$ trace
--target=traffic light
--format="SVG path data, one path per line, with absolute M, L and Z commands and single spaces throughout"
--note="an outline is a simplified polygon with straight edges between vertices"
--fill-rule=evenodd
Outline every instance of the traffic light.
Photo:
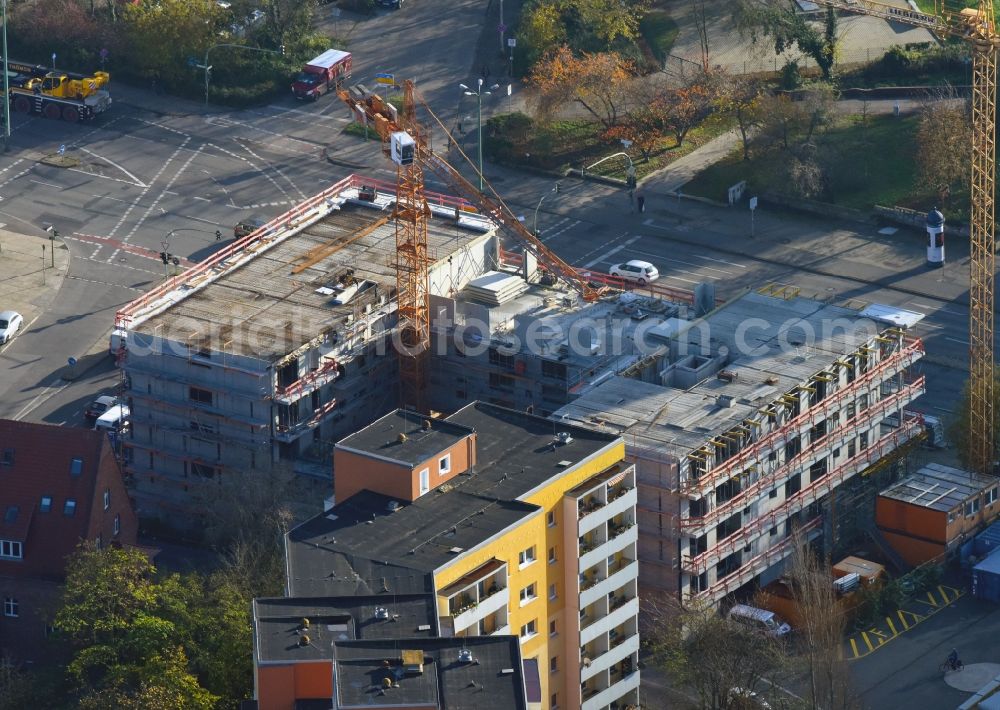
M 215 239 L 216 241 L 220 241 L 222 236 L 221 231 L 216 229 L 215 234 Z
M 169 259 L 169 255 L 164 251 L 161 251 L 159 255 L 160 255 L 161 260 L 164 265 L 168 264 Z

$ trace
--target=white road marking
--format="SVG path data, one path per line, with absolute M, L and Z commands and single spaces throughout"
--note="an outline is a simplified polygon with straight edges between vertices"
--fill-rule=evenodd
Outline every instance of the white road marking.
M 78 145 L 78 149 L 91 155 L 100 160 L 108 163 L 132 179 L 137 186 L 143 188 L 147 185 L 132 173 L 114 161 L 104 156 L 100 156 L 86 148 L 80 147 Z
M 954 342 L 965 345 L 970 345 L 970 342 L 967 340 L 945 336 L 945 339 Z
M 127 200 L 111 196 L 109 195 L 100 195 L 92 194 L 92 197 L 99 199 L 106 199 L 126 203 L 129 201 Z
M 238 160 L 245 162 L 269 181 L 285 198 L 290 200 L 291 198 L 287 191 L 278 184 L 270 175 L 260 168 L 250 160 L 243 156 L 241 156 L 218 145 L 213 143 L 206 143 L 205 147 L 214 148 Z
M 127 242 L 143 224 L 153 210 L 158 206 L 159 202 L 163 199 L 165 191 L 171 186 L 197 156 L 201 150 L 199 146 L 177 170 L 167 183 L 166 187 L 156 198 L 141 217 L 137 221 L 130 231 L 125 236 L 122 240 Z M 112 255 L 113 259 L 117 254 L 117 249 Z
M 920 308 L 926 309 L 930 311 L 936 311 L 961 316 L 967 316 L 969 312 L 965 311 L 954 310 L 944 306 L 937 306 L 921 303 L 915 302 L 910 302 L 910 305 Z
M 19 411 L 13 418 L 16 421 L 22 419 L 48 399 L 57 394 L 70 385 L 72 381 L 65 381 L 60 378 L 54 382 L 52 386 L 46 386 L 45 391 L 41 392 Z M 50 388 L 59 383 L 63 383 L 55 389 Z
M 287 176 L 277 167 L 269 164 L 269 161 L 255 153 L 246 145 L 244 141 L 237 139 L 237 141 L 249 154 L 269 167 L 291 185 L 292 188 L 298 192 L 302 200 L 307 199 L 305 193 Z
M 724 264 L 739 268 L 746 269 L 747 265 L 732 262 L 721 259 L 706 256 L 697 254 L 692 254 L 691 257 Z
M 118 221 L 110 231 L 107 236 L 112 237 L 120 228 L 130 214 L 145 196 L 155 182 L 180 152 L 183 147 L 191 140 L 190 137 L 185 137 L 184 142 L 170 155 L 140 194 L 135 198 L 129 206 L 123 213 Z
M 64 186 L 44 181 L 38 180 L 33 178 L 28 181 L 38 184 L 47 186 L 61 190 L 65 189 Z
M 627 240 L 622 244 L 610 250 L 598 257 L 584 264 L 582 268 L 590 268 L 599 263 L 607 261 L 613 255 L 620 252 L 641 238 L 640 235 Z

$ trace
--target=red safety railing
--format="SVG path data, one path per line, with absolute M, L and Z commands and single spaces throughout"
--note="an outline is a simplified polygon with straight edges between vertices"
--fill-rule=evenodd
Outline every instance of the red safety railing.
M 337 370 L 338 364 L 333 358 L 327 358 L 327 362 L 321 367 L 307 374 L 285 387 L 276 387 L 276 396 L 284 398 L 295 398 L 307 388 L 328 375 L 335 374 Z
M 721 479 L 732 477 L 734 470 L 746 467 L 758 459 L 764 451 L 783 445 L 790 437 L 799 435 L 799 431 L 808 424 L 828 417 L 834 407 L 839 409 L 848 397 L 854 397 L 875 379 L 884 375 L 890 369 L 901 370 L 923 356 L 924 350 L 921 339 L 911 339 L 900 351 L 876 364 L 858 377 L 846 387 L 836 391 L 818 403 L 744 448 L 740 452 L 698 477 L 682 476 L 682 487 L 687 495 L 705 494 L 713 490 Z
M 706 512 L 704 516 L 681 518 L 680 527 L 692 527 L 699 529 L 713 525 L 739 508 L 745 507 L 753 497 L 760 494 L 774 483 L 786 477 L 793 471 L 799 468 L 804 468 L 809 460 L 816 456 L 818 451 L 834 447 L 843 442 L 848 437 L 852 437 L 857 430 L 873 420 L 899 410 L 924 391 L 925 379 L 923 375 L 890 396 L 882 398 L 872 405 L 857 413 L 842 426 L 831 430 L 813 442 L 805 449 L 769 473 L 760 476 L 758 480 L 722 504 Z M 699 532 L 692 532 L 693 536 Z
M 746 546 L 747 539 L 777 524 L 829 492 L 847 478 L 854 475 L 888 454 L 920 433 L 923 427 L 923 419 L 918 415 L 910 418 L 900 426 L 819 479 L 804 487 L 775 509 L 751 521 L 720 542 L 694 557 L 682 556 L 682 569 L 692 574 L 699 574 L 724 557 Z

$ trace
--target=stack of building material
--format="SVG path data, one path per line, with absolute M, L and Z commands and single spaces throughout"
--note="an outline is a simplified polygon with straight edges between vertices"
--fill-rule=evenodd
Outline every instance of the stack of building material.
M 497 306 L 508 302 L 518 297 L 528 288 L 528 284 L 519 276 L 495 271 L 491 271 L 469 282 L 462 293 L 464 298 L 489 306 Z

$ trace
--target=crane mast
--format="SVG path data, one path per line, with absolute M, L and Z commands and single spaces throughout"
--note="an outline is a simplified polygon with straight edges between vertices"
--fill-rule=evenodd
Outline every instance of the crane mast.
M 998 39 L 992 0 L 979 0 L 976 8 L 949 8 L 947 2 L 936 0 L 934 14 L 889 5 L 871 0 L 817 0 L 825 6 L 920 27 L 967 42 L 971 46 L 973 57 L 970 210 L 970 297 L 969 352 L 970 364 L 969 459 L 975 471 L 992 474 L 994 469 L 995 384 L 994 373 L 995 217 L 996 165 L 996 104 Z

